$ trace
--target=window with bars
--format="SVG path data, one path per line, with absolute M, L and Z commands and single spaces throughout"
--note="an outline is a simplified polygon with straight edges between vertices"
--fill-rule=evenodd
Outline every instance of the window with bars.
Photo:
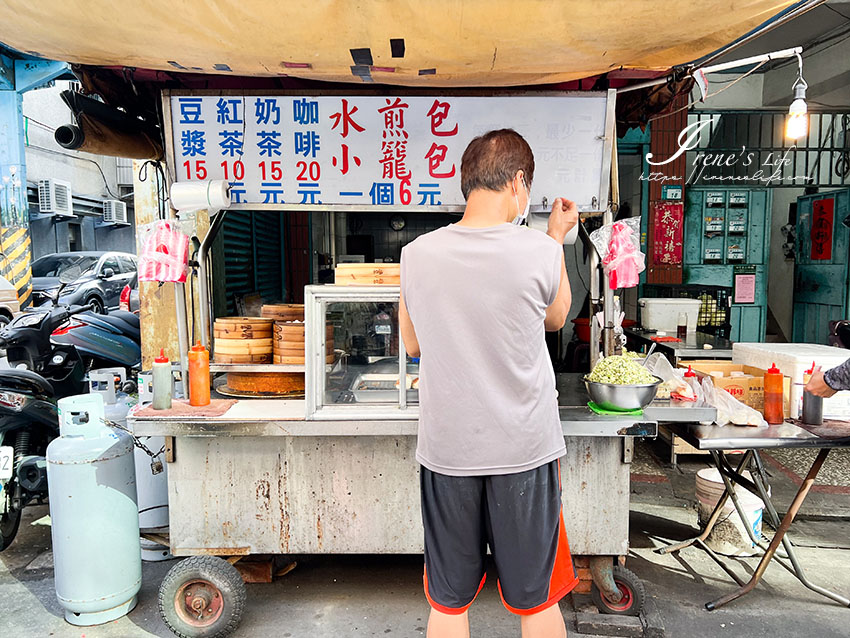
M 785 138 L 785 124 L 787 111 L 773 110 L 744 111 L 726 110 L 692 110 L 688 115 L 688 125 L 699 130 L 698 142 L 686 153 L 687 165 L 686 184 L 691 186 L 788 187 L 838 187 L 850 185 L 850 112 L 817 112 L 809 114 L 809 127 L 807 136 L 796 141 Z

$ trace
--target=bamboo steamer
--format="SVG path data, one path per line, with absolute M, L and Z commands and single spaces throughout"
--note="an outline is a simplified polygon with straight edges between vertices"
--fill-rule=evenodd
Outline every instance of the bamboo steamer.
M 214 359 L 215 363 L 236 363 L 251 364 L 272 363 L 272 353 L 268 353 L 259 355 L 232 355 L 215 352 Z
M 261 313 L 262 317 L 271 319 L 275 321 L 283 321 L 285 322 L 298 321 L 304 322 L 304 304 L 267 304 L 262 306 Z
M 268 363 L 272 361 L 273 347 L 273 322 L 270 318 L 258 317 L 226 317 L 217 319 L 214 323 L 214 361 L 221 363 Z
M 367 263 L 339 264 L 335 269 L 335 285 L 400 285 L 400 264 L 394 263 L 382 263 Z
M 280 361 L 275 360 L 275 363 L 304 363 L 305 351 L 305 327 L 303 323 L 283 322 L 277 321 L 274 326 L 273 353 Z M 326 339 L 327 347 L 326 354 L 333 356 L 333 326 L 329 324 L 326 328 Z M 300 360 L 294 362 L 296 358 Z
M 303 355 L 299 356 L 293 356 L 273 355 L 273 363 L 285 365 L 301 365 L 305 364 L 305 358 Z M 334 355 L 332 354 L 326 356 L 326 363 L 334 363 Z

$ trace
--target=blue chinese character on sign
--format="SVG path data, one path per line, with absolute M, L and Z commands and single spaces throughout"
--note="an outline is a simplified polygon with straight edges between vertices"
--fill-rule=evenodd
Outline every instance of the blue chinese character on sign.
M 260 156 L 272 157 L 273 155 L 280 156 L 281 154 L 280 148 L 282 143 L 276 139 L 282 135 L 279 131 L 259 131 L 258 134 L 259 140 L 257 144 Z
M 320 194 L 319 183 L 301 183 L 299 185 L 298 194 L 302 196 L 300 203 L 303 204 L 321 204 L 322 202 L 318 198 Z
M 181 117 L 179 121 L 180 124 L 202 124 L 205 122 L 201 117 L 201 112 L 202 98 L 190 98 L 178 98 Z
M 243 153 L 243 132 L 236 130 L 232 131 L 220 131 L 219 134 L 222 139 L 219 144 L 223 155 L 233 157 L 237 155 L 241 156 Z
M 417 205 L 441 205 L 440 195 L 441 195 L 439 184 L 435 183 L 420 183 L 417 193 L 421 198 Z
M 369 193 L 371 197 L 371 201 L 373 205 L 390 205 L 394 204 L 394 195 L 393 182 L 387 183 L 373 183 L 372 187 Z
M 282 186 L 280 183 L 272 182 L 261 182 L 260 195 L 264 196 L 263 203 L 272 203 L 276 204 L 280 203 L 284 203 L 283 197 L 284 191 Z
M 306 157 L 310 156 L 315 158 L 318 150 L 320 150 L 320 135 L 314 131 L 307 131 L 305 132 L 294 132 L 294 139 L 295 153 L 304 155 Z
M 242 99 L 228 99 L 220 98 L 216 104 L 217 110 L 217 122 L 220 124 L 240 124 L 244 123 L 239 114 L 239 107 L 242 103 Z
M 182 156 L 206 156 L 205 145 L 205 133 L 201 130 L 185 130 L 181 132 L 181 138 Z
M 235 182 L 230 182 L 230 194 L 232 203 L 245 203 L 245 199 L 243 197 L 247 192 L 243 181 L 237 181 Z
M 309 101 L 305 98 L 293 101 L 293 118 L 294 122 L 302 125 L 309 124 L 317 124 L 319 120 L 318 102 L 313 101 Z
M 255 114 L 257 124 L 268 124 L 270 123 L 275 125 L 280 124 L 281 111 L 276 98 L 257 98 L 255 102 Z

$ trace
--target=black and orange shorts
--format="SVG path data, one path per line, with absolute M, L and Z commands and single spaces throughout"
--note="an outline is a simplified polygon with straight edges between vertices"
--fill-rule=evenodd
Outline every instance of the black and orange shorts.
M 579 583 L 572 561 L 563 520 L 559 461 L 555 460 L 532 470 L 514 474 L 458 477 L 439 474 L 422 467 L 420 476 L 422 512 L 425 542 L 424 590 L 430 605 L 438 611 L 448 614 L 460 614 L 467 610 L 483 587 L 486 578 L 485 561 L 488 545 L 493 556 L 498 576 L 498 586 L 503 603 L 510 612 L 523 615 L 538 613 L 555 604 Z

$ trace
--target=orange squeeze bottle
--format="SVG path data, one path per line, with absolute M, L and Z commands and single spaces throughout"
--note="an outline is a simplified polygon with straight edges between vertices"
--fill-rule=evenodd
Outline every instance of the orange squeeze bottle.
M 192 346 L 188 354 L 189 399 L 190 406 L 205 406 L 210 404 L 210 380 L 209 353 L 199 340 L 196 345 Z

